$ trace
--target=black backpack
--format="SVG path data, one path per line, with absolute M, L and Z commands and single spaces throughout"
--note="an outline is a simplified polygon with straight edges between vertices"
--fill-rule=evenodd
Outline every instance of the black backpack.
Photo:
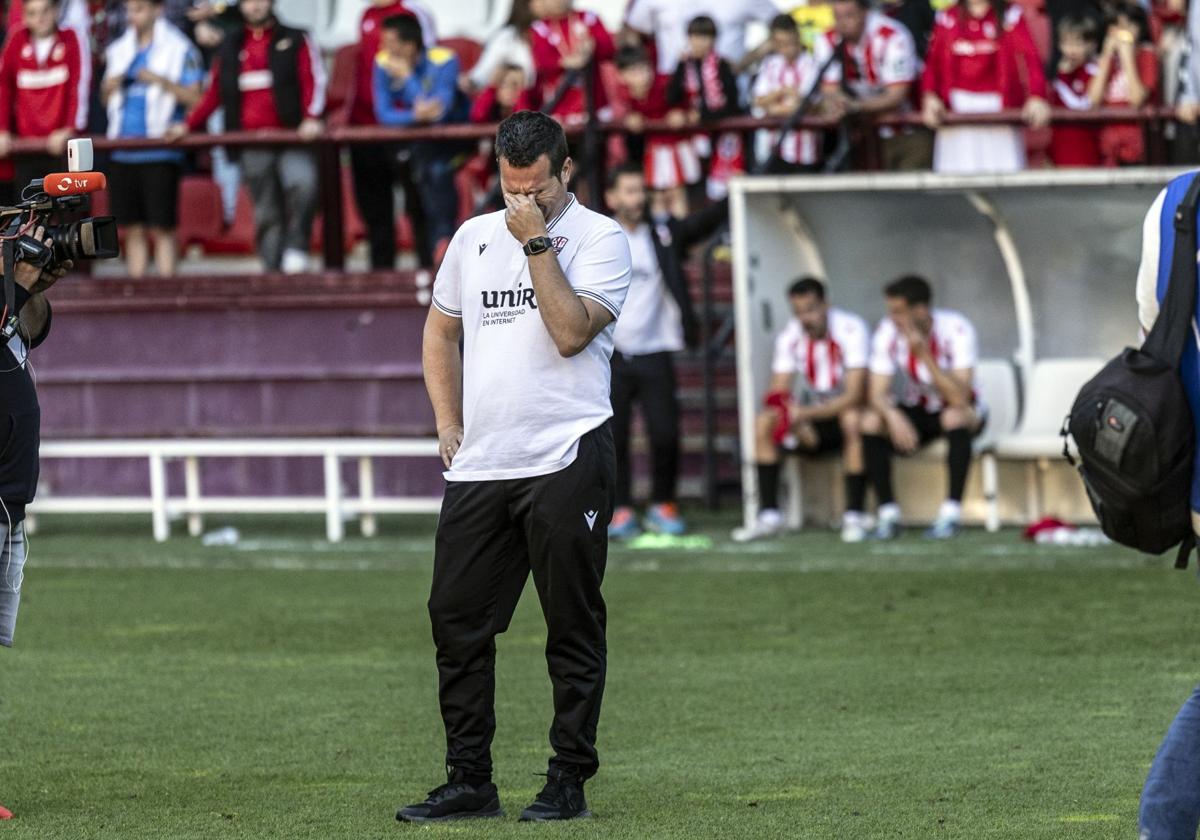
M 1126 348 L 1081 389 L 1063 426 L 1064 456 L 1075 466 L 1067 446 L 1067 434 L 1075 439 L 1080 462 L 1078 469 L 1104 534 L 1116 542 L 1154 555 L 1179 545 L 1176 567 L 1186 568 L 1190 552 L 1196 546 L 1190 504 L 1195 438 L 1191 409 L 1178 370 L 1186 342 L 1191 340 L 1197 280 L 1196 206 L 1200 187 L 1200 177 L 1194 177 L 1174 217 L 1176 235 L 1168 288 L 1156 322 L 1141 349 Z

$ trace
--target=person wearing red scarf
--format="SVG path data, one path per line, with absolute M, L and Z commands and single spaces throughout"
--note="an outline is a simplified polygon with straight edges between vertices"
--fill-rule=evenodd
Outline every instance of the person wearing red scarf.
M 1018 126 L 942 126 L 944 114 L 990 113 L 1019 108 L 1027 125 L 1041 127 L 1050 121 L 1046 79 L 1037 50 L 1019 5 L 1008 6 L 1004 0 L 962 0 L 937 16 L 921 82 L 924 123 L 937 130 L 934 153 L 934 171 L 962 173 L 1019 171 L 1025 167 L 1024 138 Z
M 600 63 L 613 60 L 616 48 L 611 35 L 594 13 L 572 10 L 570 0 L 532 0 L 530 7 L 536 19 L 530 28 L 529 41 L 534 63 L 536 78 L 531 97 L 522 104 L 544 107 L 551 102 L 564 78 L 570 71 L 583 69 L 590 65 L 595 107 L 598 111 L 608 105 L 599 70 Z M 586 106 L 583 85 L 579 83 L 570 88 L 550 113 L 561 121 L 578 122 L 586 118 Z

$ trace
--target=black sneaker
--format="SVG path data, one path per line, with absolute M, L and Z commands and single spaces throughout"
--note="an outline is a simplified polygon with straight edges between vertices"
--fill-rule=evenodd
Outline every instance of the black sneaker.
M 461 775 L 452 772 L 449 781 L 431 791 L 424 802 L 406 806 L 397 812 L 396 819 L 401 822 L 422 823 L 474 818 L 494 818 L 503 816 L 496 786 L 490 782 L 471 784 L 464 780 Z
M 538 821 L 565 820 L 587 818 L 593 816 L 587 807 L 583 789 L 583 782 L 579 777 L 563 771 L 551 769 L 547 776 L 547 782 L 532 804 L 521 813 L 520 821 Z

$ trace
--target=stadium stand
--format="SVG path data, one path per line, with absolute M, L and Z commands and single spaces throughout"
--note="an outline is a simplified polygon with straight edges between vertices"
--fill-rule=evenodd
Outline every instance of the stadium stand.
M 314 143 L 321 171 L 320 211 L 311 238 L 312 250 L 322 252 L 325 272 L 297 277 L 294 286 L 272 280 L 252 285 L 260 299 L 251 308 L 293 316 L 301 309 L 291 291 L 319 289 L 318 299 L 354 278 L 378 284 L 381 296 L 407 295 L 411 331 L 426 299 L 429 275 L 415 270 L 413 218 L 398 212 L 395 229 L 399 259 L 396 273 L 355 277 L 365 258 L 364 223 L 353 196 L 345 152 L 352 147 L 432 139 L 469 146 L 488 142 L 495 124 L 465 124 L 408 129 L 348 125 L 341 117 L 354 93 L 358 44 L 329 42 L 333 33 L 356 32 L 354 4 L 330 4 L 333 23 L 308 17 L 305 4 L 280 2 L 280 16 L 318 29 L 329 77 L 326 130 Z M 133 317 L 139 299 L 178 301 L 179 311 L 190 313 L 193 324 L 178 330 L 208 329 L 211 307 L 239 306 L 212 292 L 219 285 L 246 286 L 254 257 L 253 204 L 244 187 L 238 190 L 235 219 L 228 226 L 223 219 L 221 192 L 208 171 L 208 151 L 215 146 L 291 145 L 303 142 L 290 130 L 191 136 L 179 144 L 194 157 L 180 187 L 179 239 L 183 285 L 150 276 L 136 290 L 122 281 L 116 268 L 96 265 L 97 279 L 79 284 L 63 308 Z M 681 368 L 684 421 L 684 495 L 715 499 L 721 489 L 738 485 L 737 398 L 731 349 L 735 336 L 729 266 L 708 273 L 698 253 L 688 268 L 695 296 L 712 298 L 707 352 L 685 360 Z M 1054 124 L 1099 126 L 1114 122 L 1133 124 L 1146 132 L 1145 163 L 1195 159 L 1197 150 L 1166 141 L 1175 110 L 1152 102 L 1141 108 L 1096 108 L 1080 111 L 1054 110 Z M 568 130 L 577 148 L 597 151 L 576 187 L 581 197 L 595 205 L 601 176 L 638 138 L 604 112 L 592 112 Z M 78 389 L 104 391 L 108 384 L 87 382 L 64 353 L 46 350 L 38 369 L 48 387 L 47 410 L 51 441 L 56 437 L 150 435 L 150 430 L 90 428 L 55 421 L 60 412 L 72 417 L 78 405 L 59 386 L 75 377 Z M 849 139 L 850 151 L 840 165 L 863 171 L 878 171 L 882 160 L 878 134 L 862 116 L 834 121 L 817 105 L 795 125 L 825 135 L 832 146 L 840 136 Z M 491 8 L 486 26 L 477 21 L 457 21 L 440 8 L 430 8 L 438 24 L 439 44 L 457 54 L 463 74 L 472 67 L 504 17 L 503 9 Z M 779 120 L 736 117 L 699 125 L 683 124 L 676 114 L 642 125 L 641 134 L 688 136 L 742 135 L 748 139 L 756 129 L 778 127 Z M 1019 0 L 1040 57 L 1054 60 L 1053 21 L 1039 0 Z M 464 166 L 473 155 L 463 154 L 464 167 L 456 179 L 459 221 L 483 208 L 479 176 Z M 1015 108 L 990 113 L 949 115 L 946 125 L 1023 125 L 1024 115 Z M 620 31 L 621 0 L 576 0 L 576 9 L 599 12 L 612 33 Z M 1027 417 L 1004 439 L 1011 455 L 985 459 L 984 472 L 1018 459 L 1017 440 L 1033 430 Z M 46 480 L 59 491 L 89 471 L 64 461 L 49 466 Z M 1049 132 L 1028 130 L 1025 137 L 1031 166 L 1043 166 Z M 95 123 L 97 151 L 155 148 L 161 141 L 106 140 Z M 237 428 L 234 422 L 223 434 L 294 435 L 298 429 L 285 423 Z M 56 331 L 90 338 L 99 326 L 70 317 L 56 324 Z M 9 144 L 14 160 L 45 153 L 41 141 L 15 139 Z M 280 467 L 268 492 L 291 492 L 298 470 Z M 876 120 L 881 126 L 919 126 L 922 117 L 914 110 Z M 129 492 L 146 492 L 144 469 L 117 472 Z M 180 423 L 156 434 L 211 436 L 215 430 Z M 606 61 L 597 75 L 607 94 L 613 94 L 618 75 Z M 253 361 L 245 359 L 212 376 L 236 379 Z M 93 49 L 93 86 L 102 78 L 103 49 Z M 229 493 L 252 490 L 245 482 L 237 489 L 237 468 L 228 470 Z M 344 433 L 315 424 L 298 432 L 314 436 Z M 368 424 L 351 430 L 354 435 L 382 435 L 381 427 Z M 748 83 L 756 71 L 753 52 L 740 70 Z M 644 468 L 640 436 L 634 435 L 639 482 Z M 317 486 L 317 477 L 309 472 L 299 481 L 305 491 Z M 875 286 L 885 278 L 854 275 L 854 282 Z M 403 361 L 415 366 L 418 352 L 412 348 Z M 375 307 L 355 291 L 364 313 Z M 172 385 L 144 383 L 150 393 Z M 1163 101 L 1176 102 L 1173 90 L 1163 90 Z M 617 39 L 628 44 L 631 32 L 620 32 Z M 473 157 L 488 167 L 486 151 Z M 106 198 L 98 196 L 95 209 L 102 212 Z M 102 109 L 93 109 L 94 122 L 103 119 Z M 429 429 L 408 428 L 411 434 L 428 434 Z M 114 380 L 135 373 L 112 371 Z M 747 171 L 758 164 L 745 160 Z

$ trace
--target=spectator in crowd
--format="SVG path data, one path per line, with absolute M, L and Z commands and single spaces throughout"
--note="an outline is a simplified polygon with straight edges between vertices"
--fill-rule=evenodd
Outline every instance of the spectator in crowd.
M 778 502 L 780 467 L 783 454 L 806 455 L 841 453 L 844 470 L 846 509 L 843 517 L 842 538 L 849 543 L 865 539 L 864 513 L 866 486 L 861 435 L 859 428 L 866 391 L 870 331 L 864 319 L 827 303 L 825 284 L 813 277 L 800 277 L 790 286 L 787 296 L 794 315 L 776 338 L 771 378 L 763 409 L 756 420 L 755 455 L 760 510 L 753 525 L 734 530 L 732 539 L 741 542 L 777 535 L 785 524 Z
M 687 47 L 668 84 L 667 101 L 672 110 L 671 119 L 679 125 L 694 125 L 705 124 L 740 113 L 739 95 L 736 77 L 730 64 L 716 50 L 718 34 L 715 22 L 710 16 L 699 15 L 687 24 Z M 721 198 L 724 194 L 723 185 L 735 174 L 744 170 L 744 159 L 741 136 L 731 131 L 717 135 L 715 149 L 708 133 L 699 133 L 695 139 L 701 158 L 712 158 L 708 168 L 708 190 L 711 198 Z
M 1188 45 L 1185 61 L 1181 70 L 1180 88 L 1176 104 L 1176 118 L 1186 125 L 1194 128 L 1191 132 L 1195 140 L 1194 127 L 1200 114 L 1200 48 L 1196 48 L 1200 43 L 1200 2 L 1193 2 L 1188 5 L 1186 24 L 1186 38 Z
M 642 135 L 646 121 L 664 119 L 670 111 L 666 96 L 666 79 L 655 74 L 646 51 L 640 46 L 625 46 L 618 51 L 616 63 L 621 81 L 622 104 L 625 109 L 624 124 L 628 131 L 626 143 L 630 159 L 642 161 L 647 185 L 652 190 L 651 215 L 655 220 L 671 216 L 682 218 L 688 214 L 686 187 L 698 183 L 702 176 L 700 161 L 695 146 L 690 137 L 672 134 Z
M 577 77 L 549 112 L 562 122 L 578 123 L 587 118 L 583 73 L 590 73 L 594 107 L 598 111 L 606 107 L 607 102 L 599 66 L 601 62 L 611 61 L 616 53 L 613 39 L 597 15 L 589 11 L 579 11 L 571 9 L 571 0 L 531 0 L 531 10 L 536 19 L 530 27 L 530 44 L 536 76 L 535 85 L 524 104 L 531 110 L 544 109 L 554 103 L 560 85 L 570 76 Z
M 185 109 L 199 102 L 203 72 L 198 51 L 183 33 L 165 19 L 163 0 L 124 0 L 126 29 L 107 49 L 101 96 L 108 109 L 108 136 L 115 138 L 164 137 L 169 125 L 181 119 Z M 142 277 L 146 272 L 150 248 L 148 238 L 153 240 L 154 262 L 161 276 L 172 276 L 175 271 L 177 256 L 175 237 L 179 183 L 184 153 L 174 149 L 114 150 L 108 179 L 112 211 L 125 229 L 124 253 L 130 277 Z
M 306 32 L 287 26 L 274 17 L 273 0 L 239 0 L 239 10 L 244 22 L 243 28 L 226 34 L 212 67 L 208 89 L 184 122 L 173 125 L 167 136 L 177 138 L 200 129 L 219 106 L 224 109 L 226 131 L 294 128 L 305 141 L 315 139 L 322 130 L 321 118 L 325 104 L 325 75 L 319 50 Z M 239 152 L 242 175 L 255 202 L 256 248 L 267 270 L 299 273 L 308 269 L 308 249 L 317 196 L 317 174 L 312 152 L 302 147 L 250 147 Z
M 1002 0 L 961 0 L 938 15 L 921 83 L 924 123 L 935 130 L 934 171 L 959 173 L 1019 171 L 1026 166 L 1024 138 L 1020 129 L 1012 126 L 943 126 L 943 119 L 947 112 L 955 114 L 992 113 L 1007 109 L 1022 109 L 1025 122 L 1036 129 L 1048 124 L 1050 113 L 1045 75 L 1021 7 Z
M 498 67 L 490 84 L 479 92 L 471 104 L 470 121 L 480 123 L 500 122 L 514 111 L 522 93 L 527 87 L 528 77 L 525 70 L 517 64 L 503 64 Z
M 919 60 L 923 62 L 927 52 L 929 42 L 935 23 L 936 13 L 930 0 L 882 0 L 878 10 L 903 25 L 910 34 Z
M 692 19 L 687 25 L 687 47 L 671 76 L 667 89 L 668 102 L 672 108 L 682 109 L 680 116 L 687 124 L 707 123 L 740 113 L 736 77 L 730 64 L 716 51 L 717 31 L 713 18 L 702 14 Z
M 0 157 L 8 157 L 13 137 L 44 139 L 46 154 L 21 155 L 14 162 L 17 193 L 34 179 L 63 167 L 66 143 L 72 134 L 86 127 L 90 80 L 90 63 L 84 60 L 76 30 L 58 27 L 58 0 L 23 0 L 23 27 L 11 33 L 0 56 Z
M 96 15 L 96 23 L 92 30 L 99 52 L 106 53 L 108 48 L 124 33 L 128 23 L 125 0 L 104 0 L 101 12 Z M 190 11 L 198 5 L 208 5 L 207 2 L 195 3 L 191 0 L 163 0 L 161 13 L 164 20 L 186 34 L 189 32 L 191 26 Z
M 818 83 L 819 66 L 812 53 L 803 47 L 800 32 L 793 17 L 786 14 L 778 14 L 769 25 L 770 51 L 762 61 L 751 90 L 753 115 L 787 119 L 796 111 L 802 101 Z M 757 132 L 757 157 L 768 162 L 768 170 L 774 172 L 795 172 L 814 171 L 819 163 L 821 148 L 821 134 L 811 131 L 789 131 L 780 140 L 779 131 L 763 129 Z
M 753 23 L 767 23 L 777 15 L 779 10 L 772 0 L 630 0 L 624 23 L 626 30 L 639 37 L 653 40 L 657 59 L 657 72 L 661 75 L 671 75 L 685 58 L 689 50 L 689 23 L 698 16 L 706 16 L 713 21 L 716 37 L 715 52 L 731 62 L 740 63 L 746 55 L 746 27 Z
M 413 230 L 418 264 L 425 269 L 432 267 L 432 252 L 429 248 L 425 217 L 408 151 L 390 143 L 359 143 L 348 146 L 356 202 L 366 227 L 371 267 L 375 270 L 394 270 L 396 258 L 396 216 L 394 184 L 399 183 L 404 193 L 406 210 Z M 374 101 L 375 67 L 379 55 L 384 21 L 395 16 L 412 17 L 420 23 L 424 46 L 429 50 L 437 45 L 434 19 L 422 4 L 413 0 L 372 0 L 360 18 L 358 51 L 355 63 L 355 85 L 346 121 L 351 125 L 377 125 Z
M 380 55 L 374 73 L 374 102 L 377 120 L 383 125 L 401 127 L 462 122 L 468 118 L 469 103 L 458 89 L 459 64 L 454 52 L 446 48 L 425 49 L 420 23 L 411 16 L 396 16 L 384 20 Z M 412 141 L 410 148 L 418 192 L 428 227 L 427 244 L 437 263 L 454 233 L 458 198 L 454 182 L 456 158 L 463 157 L 463 145 L 441 140 Z
M 1147 16 L 1141 7 L 1130 1 L 1117 6 L 1115 14 L 1108 27 L 1095 73 L 1089 84 L 1088 95 L 1094 106 L 1101 107 L 1138 107 L 1156 102 L 1159 86 L 1159 69 L 1157 53 L 1150 38 Z M 1101 161 L 1106 166 L 1131 165 L 1145 162 L 1144 128 L 1140 123 L 1112 123 L 1100 127 L 1099 138 Z
M 919 73 L 919 61 L 912 36 L 902 23 L 870 8 L 868 0 L 833 0 L 835 26 L 818 44 L 816 60 L 822 67 L 837 52 L 824 77 L 824 91 L 827 111 L 837 117 L 859 114 L 877 116 L 910 112 L 913 89 Z M 932 137 L 927 130 L 919 128 L 896 129 L 883 127 L 878 130 L 882 144 L 884 168 L 891 170 L 929 169 L 932 161 Z
M 974 391 L 974 370 L 978 356 L 975 328 L 960 312 L 931 308 L 932 294 L 928 282 L 919 276 L 904 276 L 889 284 L 884 291 L 888 316 L 880 322 L 872 337 L 868 396 L 869 404 L 862 423 L 865 466 L 878 503 L 876 538 L 888 540 L 898 535 L 901 512 L 892 487 L 891 462 L 893 452 L 908 456 L 937 438 L 948 439 L 949 492 L 926 536 L 937 540 L 956 536 L 961 522 L 961 507 L 972 455 L 972 439 L 982 430 L 987 412 Z
M 641 530 L 633 506 L 630 448 L 632 407 L 638 402 L 649 435 L 652 465 L 651 502 L 643 522 L 646 530 L 678 536 L 687 530 L 676 503 L 681 432 L 676 378 L 672 354 L 697 343 L 699 326 L 689 297 L 683 266 L 688 248 L 710 236 L 728 218 L 727 202 L 717 202 L 692 215 L 655 225 L 646 218 L 646 181 L 638 165 L 629 163 L 611 172 L 604 201 L 629 240 L 632 272 L 625 307 L 615 329 L 611 389 L 616 460 L 616 505 L 609 529 L 610 537 L 631 538 Z
M 535 74 L 532 55 L 529 44 L 529 32 L 534 19 L 531 9 L 531 0 L 513 0 L 509 17 L 505 25 L 489 37 L 479 58 L 474 66 L 460 81 L 460 86 L 468 93 L 473 95 L 492 84 L 502 66 L 515 65 L 524 71 L 526 79 L 533 79 Z
M 1050 90 L 1052 106 L 1077 110 L 1089 110 L 1094 106 L 1089 96 L 1090 84 L 1098 69 L 1095 60 L 1098 38 L 1098 29 L 1093 18 L 1071 14 L 1060 20 L 1057 30 L 1059 59 L 1056 76 Z M 1100 164 L 1098 127 L 1092 125 L 1056 124 L 1053 128 L 1049 155 L 1054 164 L 1060 167 L 1094 167 Z
M 90 69 L 92 65 L 92 56 L 91 47 L 93 31 L 93 20 L 89 0 L 57 0 L 56 7 L 57 24 L 60 30 L 70 30 L 74 32 L 79 46 L 81 64 L 89 68 L 89 90 L 90 88 Z M 13 33 L 25 25 L 23 0 L 9 0 L 8 32 Z

